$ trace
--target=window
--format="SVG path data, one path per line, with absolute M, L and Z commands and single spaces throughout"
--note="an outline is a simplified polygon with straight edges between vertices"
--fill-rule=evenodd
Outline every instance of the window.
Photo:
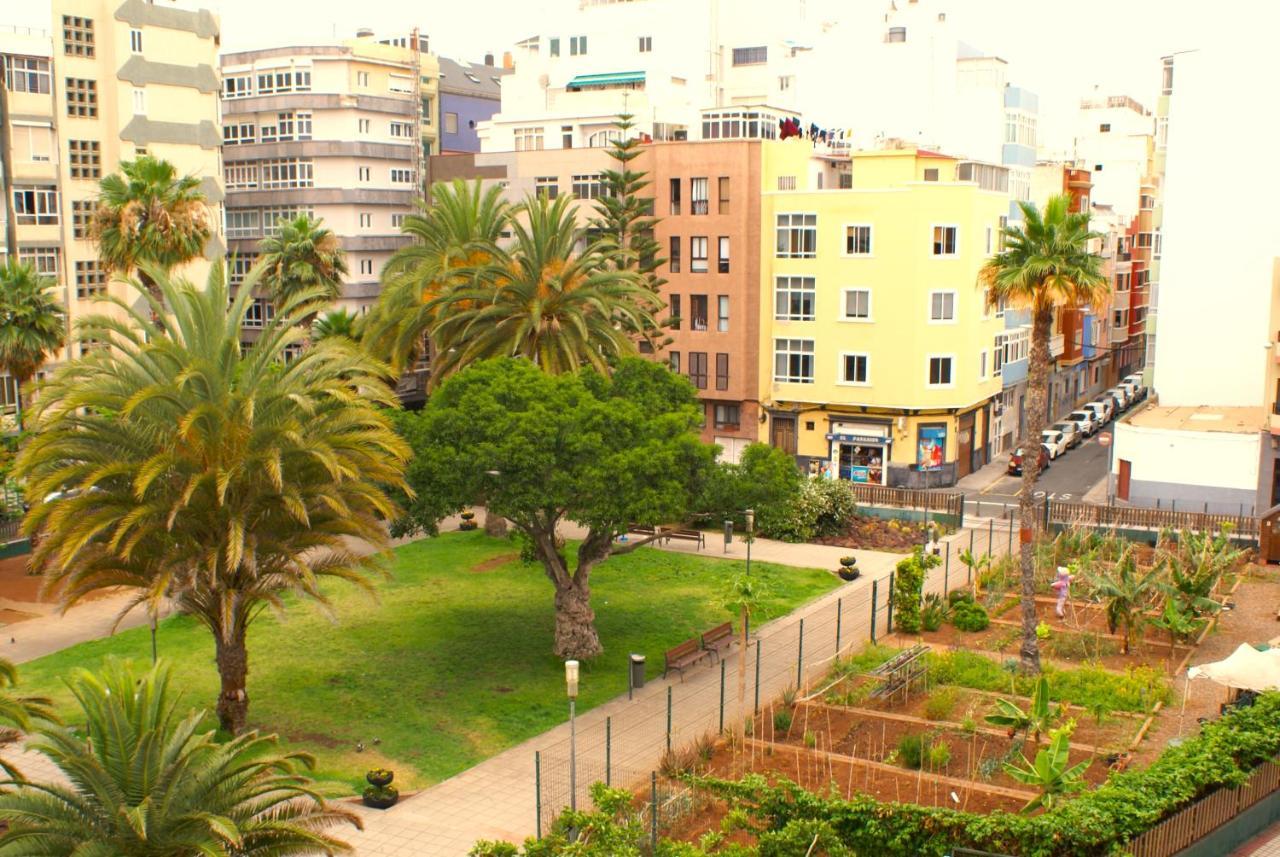
M 277 138 L 282 141 L 301 140 L 310 140 L 312 133 L 312 113 L 308 111 L 295 112 L 291 111 L 277 114 L 277 124 L 273 126 L 264 126 L 264 141 L 267 136 L 266 132 L 268 128 L 274 128 L 273 138 Z
M 224 183 L 227 190 L 257 188 L 260 184 L 260 171 L 257 163 L 253 162 L 229 163 L 224 165 Z
M 708 238 L 704 236 L 696 236 L 690 238 L 690 251 L 691 260 L 690 271 L 694 273 L 704 273 L 708 271 Z
M 987 364 L 988 354 L 986 350 L 981 350 L 979 353 L 979 379 L 984 381 L 987 377 Z
M 278 234 L 280 221 L 293 221 L 304 215 L 310 218 L 314 218 L 314 209 L 309 206 L 302 207 L 294 206 L 265 207 L 262 218 L 263 235 L 272 236 Z
M 530 151 L 540 150 L 544 149 L 543 127 L 525 127 L 514 129 L 516 151 Z
M 358 133 L 363 134 L 367 134 L 371 132 L 371 120 L 367 118 L 358 118 Z
M 549 56 L 554 57 L 560 56 L 560 38 L 549 38 Z
M 671 236 L 669 241 L 668 270 L 672 273 L 679 273 L 681 269 L 681 239 L 677 236 Z
M 536 195 L 545 197 L 548 199 L 555 199 L 558 195 L 558 179 L 554 176 L 535 177 L 535 191 Z
M 368 72 L 362 71 L 357 71 L 356 76 L 356 80 L 357 86 L 364 87 L 368 87 L 370 84 L 370 76 Z
M 32 265 L 38 275 L 50 277 L 57 279 L 60 272 L 59 257 L 60 251 L 57 246 L 50 247 L 36 247 L 18 248 L 18 261 Z
M 639 43 L 638 50 L 641 53 L 647 53 L 652 51 L 652 36 L 642 36 L 638 38 Z
M 776 254 L 778 258 L 815 258 L 816 252 L 817 218 L 815 214 L 778 214 L 776 220 Z
M 669 181 L 670 215 L 678 215 L 681 213 L 681 179 L 672 177 Z
M 243 254 L 228 257 L 228 285 L 241 285 L 257 259 L 256 254 Z
M 795 191 L 797 186 L 795 176 L 779 176 L 777 179 L 777 189 L 781 191 Z
M 146 100 L 146 91 L 142 88 L 134 88 L 132 92 L 132 101 L 133 113 L 136 115 L 145 115 L 147 111 Z
M 1129 312 L 1128 309 L 1117 309 L 1113 311 L 1113 326 L 1117 328 L 1127 327 L 1129 322 L 1128 317 Z
M 872 229 L 870 225 L 850 225 L 845 227 L 845 254 L 852 256 L 866 256 L 872 253 Z
M 585 55 L 587 52 L 587 36 L 574 36 L 570 38 L 570 55 Z
M 94 296 L 104 294 L 106 290 L 106 273 L 98 260 L 75 261 L 75 274 L 76 296 L 80 299 L 88 299 Z
M 100 145 L 99 141 L 75 140 L 68 140 L 68 158 L 70 177 L 74 179 L 101 179 L 101 160 Z
M 7 56 L 5 68 L 6 83 L 11 91 L 38 94 L 49 94 L 51 90 L 50 60 L 33 57 Z
M 1096 163 L 1094 166 L 1094 171 L 1099 172 L 1103 171 L 1103 163 Z
M 933 247 L 932 252 L 934 256 L 952 256 L 957 254 L 957 226 L 934 226 L 933 231 Z
M 762 64 L 767 62 L 767 46 L 755 46 L 753 47 L 734 48 L 732 54 L 732 63 L 734 66 Z
M 784 75 L 778 77 L 778 88 L 780 92 L 784 92 L 790 90 L 794 83 L 794 75 Z
M 730 273 L 730 237 L 721 235 L 718 239 L 718 273 Z
M 730 177 L 719 177 L 718 182 L 718 213 L 722 215 L 730 213 Z
M 77 239 L 84 239 L 88 238 L 89 227 L 95 208 L 94 200 L 72 200 L 72 225 L 73 237 Z
M 730 308 L 730 297 L 726 295 L 720 295 L 717 299 L 717 332 L 726 332 L 729 330 Z
M 256 126 L 252 123 L 230 123 L 223 126 L 224 145 L 234 145 L 254 143 L 256 139 Z
M 785 383 L 814 383 L 814 340 L 778 338 L 774 340 L 774 381 Z
M 13 191 L 13 200 L 15 217 L 17 225 L 59 225 L 59 199 L 58 192 L 54 187 L 32 186 L 14 186 Z
M 871 311 L 871 290 L 864 288 L 850 288 L 844 290 L 844 303 L 843 316 L 844 320 L 869 322 L 872 318 Z
M 390 173 L 390 181 L 394 184 L 413 184 L 415 180 L 414 174 L 414 170 L 403 168 L 391 168 Z
M 311 159 L 278 159 L 262 161 L 261 166 L 262 188 L 297 188 L 314 186 L 313 165 Z
M 936 168 L 928 168 L 923 170 L 923 180 L 927 182 L 935 182 L 939 181 L 939 170 Z
M 775 320 L 792 321 L 808 321 L 815 319 L 815 304 L 816 300 L 815 281 L 813 277 L 788 276 L 778 276 L 775 285 Z
M 1005 231 L 1008 227 L 1008 217 L 1002 214 L 998 221 L 998 228 L 996 238 L 996 252 L 1003 252 L 1006 245 L 1006 238 Z
M 1127 292 L 1130 288 L 1131 278 L 1132 274 L 1123 272 L 1116 274 L 1115 283 L 1115 292 Z
M 1142 232 L 1137 234 L 1137 242 L 1136 246 L 1140 248 L 1151 248 L 1153 243 L 1153 234 L 1149 232 Z
M 864 353 L 842 353 L 840 357 L 840 383 L 850 385 L 869 385 L 869 356 Z
M 671 295 L 669 298 L 669 317 L 672 330 L 680 330 L 683 322 L 682 311 L 682 300 L 680 295 Z
M 141 30 L 135 28 L 130 30 L 130 48 L 132 53 L 137 54 L 143 53 L 143 35 Z
M 407 215 L 403 213 L 393 213 L 391 216 L 391 225 L 393 229 L 402 229 Z
M 954 322 L 956 318 L 956 291 L 933 291 L 930 296 L 930 322 Z
M 1140 194 L 1140 208 L 1144 210 L 1150 210 L 1154 208 L 1154 196 L 1147 194 Z
M 361 212 L 359 215 L 359 224 L 360 228 L 372 228 L 372 214 L 367 212 Z
M 96 118 L 98 114 L 96 81 L 88 79 L 66 78 L 67 116 L 81 118 Z
M 92 19 L 77 16 L 63 15 L 62 20 L 65 55 L 91 58 L 95 56 L 94 23 Z
M 688 352 L 688 377 L 696 388 L 705 390 L 707 388 L 708 372 L 707 352 Z
M 391 138 L 411 138 L 415 136 L 412 123 L 392 121 L 389 128 Z
M 696 331 L 704 331 L 708 330 L 708 313 L 709 309 L 708 296 L 695 294 L 690 296 L 690 329 Z
M 992 364 L 993 376 L 997 378 L 1001 377 L 1004 360 L 1005 342 L 1003 335 L 997 335 L 994 339 L 994 347 L 992 351 Z
M 242 326 L 246 328 L 263 328 L 274 319 L 274 306 L 269 299 L 257 298 L 248 304 L 245 317 Z
M 359 260 L 359 270 L 361 275 L 373 275 L 373 261 L 369 258 L 363 258 Z
M 681 356 L 679 351 L 669 351 L 669 365 L 672 372 L 679 374 L 681 371 Z
M 705 215 L 709 213 L 708 185 L 708 178 L 691 178 L 691 214 L 698 215 Z
M 222 95 L 223 99 L 232 99 L 248 97 L 252 95 L 252 76 L 247 74 L 223 77 Z
M 737 430 L 740 425 L 740 405 L 734 404 L 716 404 L 713 409 L 713 424 L 716 429 Z
M 906 27 L 890 27 L 886 35 L 885 41 L 891 43 L 902 43 L 906 41 Z
M 388 91 L 392 93 L 403 94 L 412 94 L 414 91 L 413 77 L 391 74 L 388 79 Z
M 572 193 L 580 199 L 599 199 L 603 194 L 603 186 L 600 174 L 587 174 L 583 175 L 573 175 L 572 180 Z
M 281 69 L 262 72 L 257 73 L 257 91 L 259 95 L 294 92 L 305 92 L 311 90 L 311 68 L 291 69 L 283 68 Z
M 928 385 L 937 387 L 944 386 L 951 386 L 953 382 L 953 358 L 949 356 L 930 356 L 928 360 Z
M 255 238 L 261 234 L 260 220 L 260 212 L 256 209 L 228 209 L 226 211 L 226 237 L 230 239 Z

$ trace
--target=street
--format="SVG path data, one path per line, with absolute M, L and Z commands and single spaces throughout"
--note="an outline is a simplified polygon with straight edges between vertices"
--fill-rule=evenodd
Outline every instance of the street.
M 1054 499 L 1082 501 L 1086 493 L 1103 479 L 1107 470 L 1108 449 L 1099 443 L 1098 438 L 1104 433 L 1110 435 L 1113 428 L 1109 427 L 1053 461 L 1048 470 L 1042 473 L 1037 483 L 1036 498 L 1041 499 L 1047 496 Z M 968 513 L 985 515 L 995 512 L 982 508 L 988 503 L 1017 505 L 1023 477 L 1005 474 L 980 491 L 968 495 Z

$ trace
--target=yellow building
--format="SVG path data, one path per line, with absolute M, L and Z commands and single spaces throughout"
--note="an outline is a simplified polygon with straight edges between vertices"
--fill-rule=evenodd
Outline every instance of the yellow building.
M 912 148 L 824 155 L 807 143 L 791 140 L 764 143 L 762 174 L 762 315 L 760 324 L 762 439 L 793 453 L 812 471 L 863 482 L 912 487 L 949 484 L 986 462 L 990 454 L 993 403 L 1002 390 L 992 351 L 1004 324 L 988 307 L 975 278 L 994 247 L 1001 218 L 1009 209 L 1007 170 Z

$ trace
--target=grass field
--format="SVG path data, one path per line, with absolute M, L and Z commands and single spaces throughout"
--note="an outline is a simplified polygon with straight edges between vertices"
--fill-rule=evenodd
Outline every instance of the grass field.
M 343 583 L 330 586 L 334 615 L 292 601 L 284 618 L 264 613 L 250 631 L 250 723 L 318 756 L 318 778 L 356 786 L 367 769 L 381 764 L 393 768 L 406 789 L 432 784 L 549 728 L 566 717 L 562 664 L 551 654 L 554 621 L 553 588 L 539 566 L 520 564 L 513 542 L 488 538 L 478 531 L 410 543 L 397 549 L 390 579 L 379 584 L 377 601 Z M 695 633 L 730 618 L 718 601 L 725 582 L 742 564 L 644 548 L 599 565 L 592 575 L 592 601 L 605 654 L 582 669 L 580 712 L 626 691 L 628 652 L 647 654 L 650 676 L 661 669 L 663 651 Z M 75 713 L 61 678 L 75 667 L 95 668 L 107 656 L 127 657 L 144 664 L 150 657 L 149 633 L 140 627 L 21 665 L 20 688 L 53 695 L 66 715 Z M 212 709 L 218 688 L 210 633 L 187 616 L 163 621 L 158 636 L 159 655 L 173 666 L 176 684 L 191 707 Z M 839 581 L 828 572 L 754 563 L 751 572 L 769 583 L 764 619 L 778 616 L 833 588 Z

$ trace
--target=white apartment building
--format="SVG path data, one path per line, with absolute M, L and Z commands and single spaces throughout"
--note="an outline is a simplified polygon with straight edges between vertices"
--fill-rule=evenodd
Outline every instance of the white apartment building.
M 1136 100 L 1126 95 L 1110 96 L 1095 94 L 1081 101 L 1077 113 L 1073 156 L 1078 166 L 1091 171 L 1093 183 L 1092 195 L 1096 202 L 1110 206 L 1119 216 L 1132 217 L 1138 213 L 1141 182 L 1149 168 L 1155 125 L 1151 112 Z

